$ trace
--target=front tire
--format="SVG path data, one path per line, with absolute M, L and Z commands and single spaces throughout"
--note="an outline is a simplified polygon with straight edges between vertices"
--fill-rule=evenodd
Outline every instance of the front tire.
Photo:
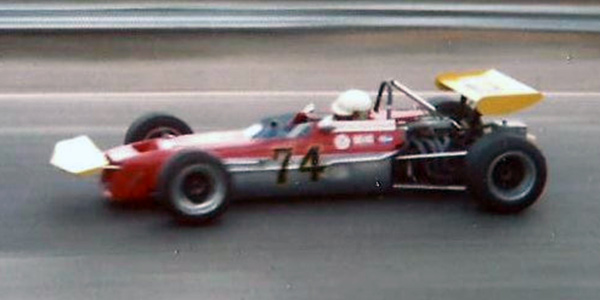
M 167 162 L 159 177 L 158 197 L 169 209 L 178 220 L 187 223 L 204 223 L 216 219 L 224 213 L 229 203 L 231 186 L 229 174 L 221 162 L 216 158 L 206 153 L 198 151 L 185 151 L 177 154 Z
M 128 144 L 149 139 L 190 134 L 193 132 L 189 125 L 180 119 L 171 115 L 163 113 L 150 113 L 141 116 L 131 124 L 125 136 L 124 143 Z
M 544 190 L 547 176 L 546 160 L 540 150 L 533 144 L 523 137 L 505 133 L 491 133 L 481 138 L 470 148 L 466 158 L 466 178 L 468 187 L 483 208 L 500 213 L 516 213 L 528 207 L 539 199 Z

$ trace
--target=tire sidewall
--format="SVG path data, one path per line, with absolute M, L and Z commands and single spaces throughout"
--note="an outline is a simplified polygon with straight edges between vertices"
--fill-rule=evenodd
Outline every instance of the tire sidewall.
M 226 210 L 229 204 L 231 185 L 230 176 L 223 164 L 215 157 L 205 152 L 199 151 L 183 151 L 176 154 L 166 162 L 159 176 L 158 183 L 158 198 L 159 202 L 165 205 L 178 221 L 185 223 L 204 223 L 215 219 L 222 215 Z M 177 179 L 184 171 L 194 166 L 205 169 L 210 169 L 211 179 L 218 185 L 222 187 L 222 198 L 215 207 L 207 211 L 199 212 L 191 212 L 185 209 L 182 209 L 181 200 L 175 192 L 179 187 L 175 186 L 179 183 Z
M 512 134 L 502 133 L 490 133 L 479 140 L 470 148 L 466 158 L 466 177 L 467 185 L 470 191 L 474 195 L 477 202 L 482 208 L 501 213 L 511 213 L 518 212 L 532 205 L 542 194 L 544 190 L 547 177 L 547 170 L 546 161 L 540 150 L 533 144 L 523 137 Z M 536 172 L 533 185 L 527 194 L 517 199 L 508 201 L 497 197 L 491 190 L 488 176 L 494 160 L 504 154 L 510 152 L 514 152 L 525 155 L 531 159 Z
M 129 144 L 147 139 L 147 136 L 151 131 L 161 127 L 170 128 L 176 131 L 182 135 L 194 133 L 187 123 L 176 117 L 168 114 L 156 112 L 158 113 L 149 113 L 142 116 L 137 119 L 131 124 L 126 133 L 124 140 L 124 144 Z

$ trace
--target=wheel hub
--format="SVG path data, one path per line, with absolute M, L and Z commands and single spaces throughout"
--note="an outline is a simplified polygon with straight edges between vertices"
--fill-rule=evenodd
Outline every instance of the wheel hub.
M 525 167 L 521 161 L 517 158 L 511 157 L 504 157 L 496 166 L 493 175 L 494 181 L 501 187 L 505 189 L 515 188 L 519 183 L 523 181 L 525 173 Z
M 204 202 L 212 192 L 212 186 L 209 178 L 205 174 L 199 173 L 194 173 L 187 175 L 183 182 L 183 190 L 185 195 L 192 203 L 196 204 L 200 204 Z
M 506 201 L 514 201 L 519 199 L 530 192 L 534 185 L 537 171 L 531 158 L 519 151 L 513 151 L 504 153 L 493 160 L 488 171 L 487 179 L 490 190 L 497 197 Z
M 199 215 L 211 212 L 216 208 L 224 201 L 226 192 L 226 187 L 219 178 L 220 175 L 216 169 L 207 164 L 201 163 L 197 164 L 192 164 L 181 169 L 173 179 L 170 189 L 174 204 L 181 210 L 190 215 Z

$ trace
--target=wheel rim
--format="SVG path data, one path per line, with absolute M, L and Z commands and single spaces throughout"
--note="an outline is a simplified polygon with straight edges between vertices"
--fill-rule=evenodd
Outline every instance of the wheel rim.
M 144 136 L 144 140 L 149 139 L 159 138 L 163 138 L 173 136 L 177 136 L 182 135 L 180 131 L 174 128 L 170 127 L 166 127 L 162 126 L 164 127 L 158 127 L 151 130 Z
M 536 181 L 537 171 L 534 163 L 532 159 L 524 153 L 517 151 L 513 151 L 504 153 L 493 160 L 487 172 L 487 181 L 490 191 L 495 197 L 508 202 L 517 201 L 528 195 L 532 190 Z
M 213 188 L 213 184 L 211 179 L 201 172 L 196 172 L 189 174 L 183 178 L 182 187 L 183 192 L 185 197 L 195 204 L 201 204 L 206 201 L 208 197 L 212 192 Z
M 225 188 L 224 183 L 218 180 L 219 176 L 218 171 L 206 165 L 198 165 L 186 166 L 175 178 L 170 191 L 177 208 L 189 215 L 201 215 L 209 213 L 215 210 L 222 204 L 225 194 Z

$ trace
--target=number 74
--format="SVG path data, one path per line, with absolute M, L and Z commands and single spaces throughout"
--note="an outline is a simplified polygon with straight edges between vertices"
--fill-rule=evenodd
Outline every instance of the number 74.
M 310 172 L 311 180 L 314 181 L 318 181 L 321 173 L 324 171 L 325 167 L 320 164 L 320 148 L 317 146 L 312 146 L 308 151 L 301 161 L 299 168 L 300 172 Z M 289 165 L 292 155 L 292 148 L 279 148 L 274 150 L 274 154 L 273 159 L 278 160 L 282 157 L 281 163 L 281 167 L 278 173 L 277 179 L 277 183 L 283 184 L 287 182 L 288 174 L 288 169 Z

